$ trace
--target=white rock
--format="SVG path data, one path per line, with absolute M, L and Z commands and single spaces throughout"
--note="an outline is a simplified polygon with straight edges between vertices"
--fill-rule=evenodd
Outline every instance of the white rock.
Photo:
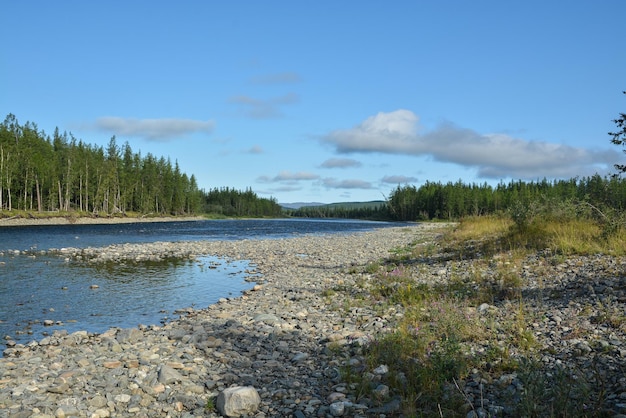
M 114 397 L 114 400 L 119 403 L 126 403 L 130 402 L 131 398 L 132 397 L 128 394 L 119 394 Z
M 245 414 L 251 414 L 257 411 L 261 401 L 259 394 L 253 386 L 237 386 L 235 387 L 228 388 L 221 392 L 219 394 L 216 401 L 217 407 L 221 414 L 228 417 L 238 417 Z
M 336 417 L 343 416 L 345 413 L 345 403 L 343 402 L 333 402 L 329 407 L 331 415 Z
M 387 365 L 381 365 L 379 366 L 373 370 L 373 373 L 379 375 L 383 375 L 389 372 L 389 369 Z

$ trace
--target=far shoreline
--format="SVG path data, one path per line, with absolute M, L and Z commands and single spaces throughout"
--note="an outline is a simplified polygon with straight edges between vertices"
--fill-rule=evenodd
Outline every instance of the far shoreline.
M 147 217 L 119 217 L 115 216 L 107 217 L 95 217 L 83 216 L 77 217 L 67 216 L 36 217 L 14 216 L 0 219 L 0 228 L 5 227 L 34 226 L 82 225 L 115 224 L 138 223 L 169 222 L 198 221 L 209 219 L 203 216 L 193 216 L 169 217 L 165 216 Z

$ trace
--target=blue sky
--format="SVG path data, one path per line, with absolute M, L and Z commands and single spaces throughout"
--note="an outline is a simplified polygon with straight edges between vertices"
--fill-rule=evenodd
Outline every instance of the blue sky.
M 88 143 L 105 146 L 114 134 L 119 145 L 127 141 L 135 152 L 164 156 L 178 162 L 183 172 L 195 175 L 201 188 L 223 187 L 250 188 L 263 197 L 274 197 L 280 202 L 314 201 L 323 202 L 379 200 L 399 184 L 422 185 L 425 181 L 495 183 L 512 179 L 535 180 L 614 173 L 613 164 L 624 161 L 624 155 L 606 133 L 616 128 L 611 121 L 626 109 L 626 57 L 623 28 L 626 4 L 623 0 L 581 1 L 351 1 L 176 1 L 33 1 L 5 2 L 2 7 L 0 70 L 0 117 L 13 113 L 21 124 L 30 121 L 51 135 L 56 127 Z

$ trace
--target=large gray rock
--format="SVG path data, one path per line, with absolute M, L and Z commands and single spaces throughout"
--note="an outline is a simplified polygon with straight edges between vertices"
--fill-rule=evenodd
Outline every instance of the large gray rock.
M 183 380 L 183 376 L 173 368 L 167 365 L 162 365 L 159 370 L 158 377 L 158 382 L 165 384 L 169 384 L 179 382 Z
M 142 338 L 143 334 L 139 329 L 135 328 L 128 328 L 126 329 L 121 329 L 117 332 L 116 336 L 116 340 L 120 343 L 135 343 Z
M 245 414 L 250 414 L 256 412 L 260 404 L 261 400 L 259 395 L 255 388 L 251 386 L 238 386 L 229 388 L 219 393 L 216 403 L 219 411 L 222 415 L 229 417 L 238 417 Z

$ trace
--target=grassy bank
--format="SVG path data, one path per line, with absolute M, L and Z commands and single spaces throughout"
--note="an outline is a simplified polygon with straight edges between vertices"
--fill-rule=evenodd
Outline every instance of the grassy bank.
M 555 266 L 571 258 L 601 253 L 610 257 L 623 257 L 626 253 L 626 235 L 622 215 L 601 213 L 592 207 L 570 207 L 547 210 L 538 208 L 524 213 L 509 213 L 501 216 L 467 218 L 447 230 L 434 242 L 416 242 L 408 248 L 397 248 L 394 257 L 347 272 L 358 277 L 353 287 L 337 286 L 326 293 L 330 304 L 335 293 L 344 293 L 343 304 L 336 309 L 350 310 L 362 306 L 374 306 L 381 316 L 391 313 L 397 318 L 391 332 L 383 333 L 364 349 L 365 367 L 345 364 L 343 374 L 358 398 L 380 398 L 381 405 L 398 395 L 402 405 L 396 416 L 423 417 L 509 416 L 552 417 L 605 416 L 602 388 L 593 386 L 574 369 L 544 369 L 540 361 L 544 350 L 533 331 L 533 325 L 546 314 L 529 305 L 524 292 L 528 284 L 525 272 L 538 257 L 548 266 Z M 484 384 L 514 378 L 523 387 L 514 399 L 506 399 L 506 394 L 499 394 L 499 402 L 507 403 L 506 411 L 488 411 L 480 408 L 482 395 L 468 395 L 468 387 L 482 388 Z M 609 306 L 593 307 L 601 310 L 602 320 L 618 331 L 626 331 L 626 314 Z M 373 369 L 385 364 L 389 370 L 382 382 L 389 388 L 389 394 L 382 397 L 378 389 L 381 382 L 372 380 Z M 429 273 L 444 266 L 445 280 L 423 280 Z M 491 307 L 505 307 L 506 317 L 489 315 Z M 540 291 L 549 287 L 550 278 L 546 270 L 545 282 L 537 285 Z

